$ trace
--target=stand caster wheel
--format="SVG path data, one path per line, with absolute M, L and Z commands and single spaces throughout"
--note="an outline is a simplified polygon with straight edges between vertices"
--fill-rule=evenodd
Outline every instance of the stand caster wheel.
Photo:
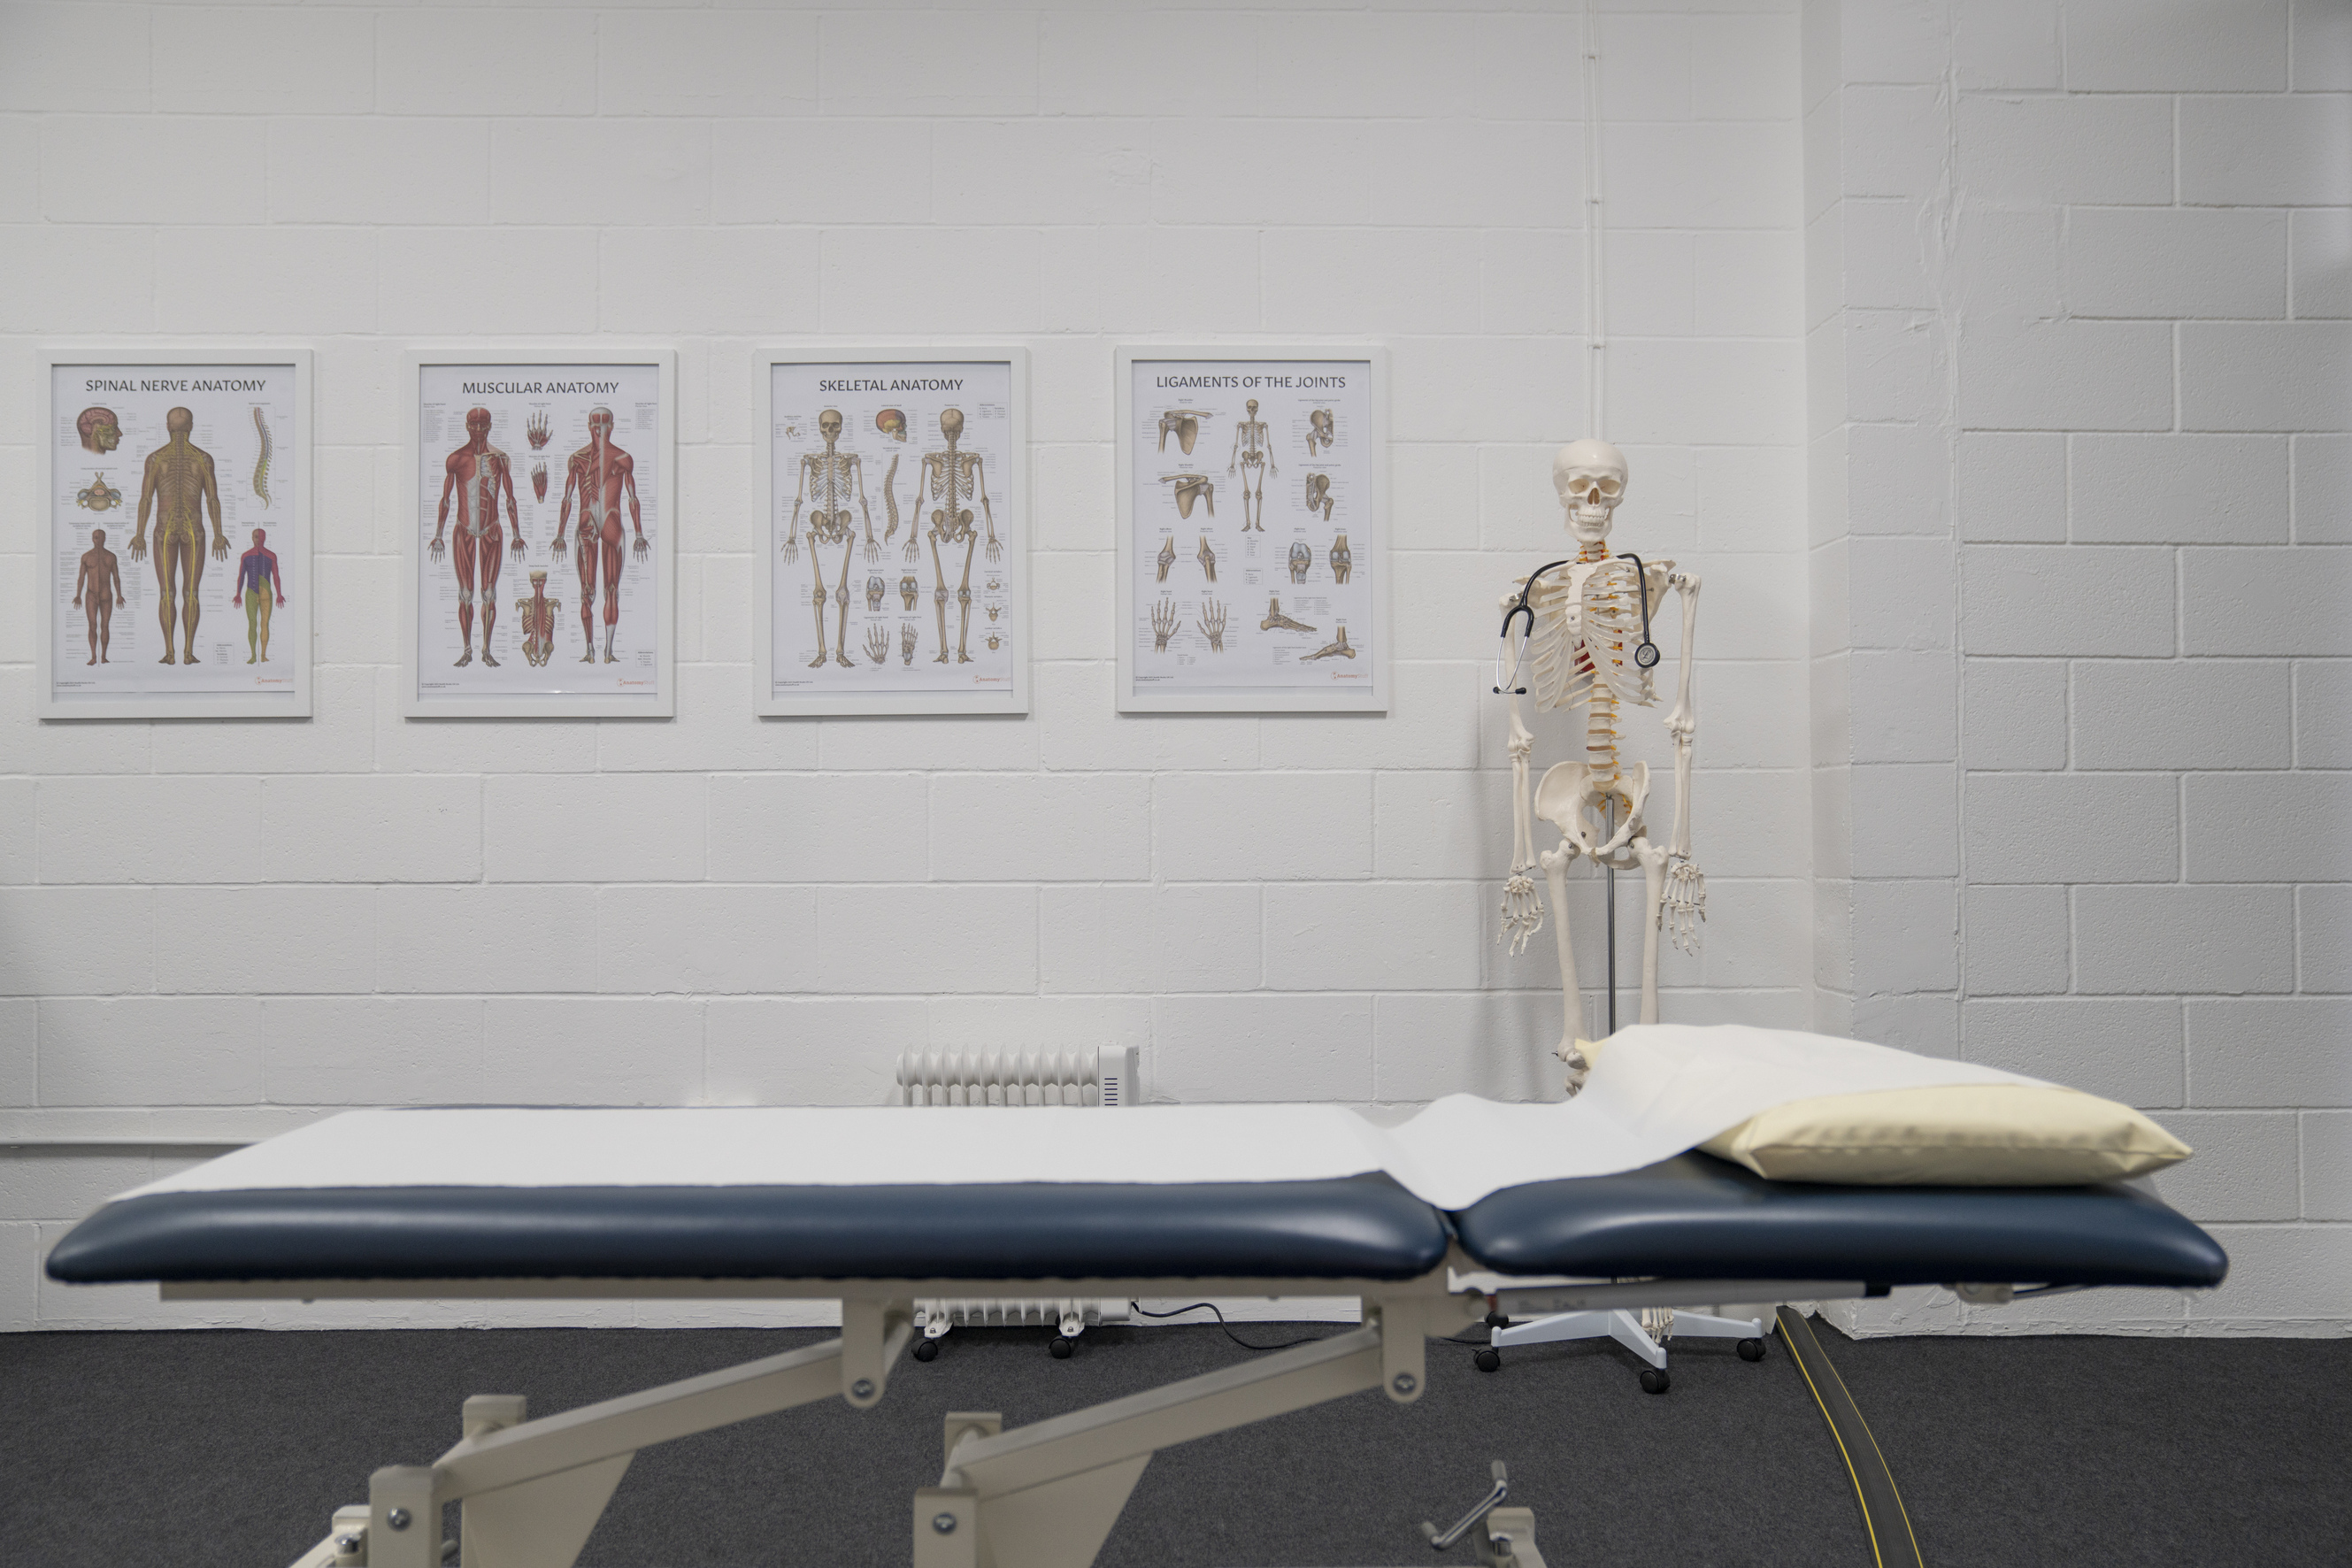
M 1766 1342 L 1761 1338 L 1747 1338 L 1737 1342 L 1737 1352 L 1742 1360 L 1750 1363 L 1759 1363 L 1765 1359 L 1767 1352 Z
M 1487 1312 L 1484 1320 L 1486 1325 L 1490 1329 L 1508 1328 L 1511 1322 L 1509 1315 L 1497 1310 Z
M 1498 1369 L 1501 1363 L 1501 1358 L 1498 1351 L 1491 1347 L 1484 1347 L 1475 1351 L 1473 1358 L 1475 1367 L 1483 1373 L 1491 1373 Z
M 1640 1373 L 1640 1384 L 1644 1392 L 1653 1394 L 1662 1394 L 1667 1392 L 1671 1385 L 1669 1374 L 1664 1370 L 1645 1368 Z
M 1070 1358 L 1074 1352 L 1075 1343 L 1070 1338 L 1057 1335 L 1049 1344 L 1050 1354 L 1055 1359 L 1064 1360 Z
M 919 1362 L 928 1363 L 936 1359 L 939 1353 L 939 1345 L 936 1340 L 926 1338 L 919 1341 L 911 1349 L 910 1352 L 914 1359 Z

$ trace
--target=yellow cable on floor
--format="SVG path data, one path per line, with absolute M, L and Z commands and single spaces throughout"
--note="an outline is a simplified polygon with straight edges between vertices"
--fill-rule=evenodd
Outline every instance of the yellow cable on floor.
M 1806 1320 L 1784 1305 L 1777 1312 L 1783 1341 L 1829 1426 L 1855 1490 L 1876 1568 L 1924 1568 L 1916 1540 L 1890 1470 L 1865 1421 Z M 1901 1526 L 1900 1539 L 1892 1539 L 1896 1522 Z M 1824 1382 L 1834 1386 L 1826 1394 Z

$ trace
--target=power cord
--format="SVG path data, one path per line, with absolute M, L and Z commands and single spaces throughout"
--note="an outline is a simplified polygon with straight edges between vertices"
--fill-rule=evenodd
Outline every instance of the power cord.
M 1168 1311 L 1154 1311 L 1141 1308 L 1139 1301 L 1130 1300 L 1130 1309 L 1140 1316 L 1156 1319 L 1174 1318 L 1193 1310 L 1205 1309 L 1215 1314 L 1218 1324 L 1228 1338 L 1242 1348 L 1255 1352 L 1270 1352 L 1283 1350 L 1315 1342 L 1328 1336 L 1311 1335 L 1273 1344 L 1260 1345 L 1252 1343 L 1237 1336 L 1224 1319 L 1221 1310 L 1213 1302 L 1204 1300 Z

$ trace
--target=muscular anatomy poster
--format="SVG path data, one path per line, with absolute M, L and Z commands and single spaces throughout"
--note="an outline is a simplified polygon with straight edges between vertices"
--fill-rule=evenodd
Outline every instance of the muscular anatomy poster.
M 1386 703 L 1384 360 L 1374 351 L 1133 350 L 1119 351 L 1121 707 L 1130 710 L 1383 710 Z
M 770 469 L 762 548 L 761 713 L 772 715 L 1025 711 L 1027 510 L 1024 355 L 1011 349 L 930 356 L 845 353 L 821 361 L 770 355 L 764 361 Z
M 148 357 L 132 363 L 47 353 L 42 457 L 47 540 L 44 559 L 43 710 L 44 717 L 297 716 L 309 713 L 310 500 L 308 355 L 294 353 L 266 363 L 202 363 Z
M 453 363 L 419 357 L 413 366 L 413 499 L 407 561 L 410 635 L 408 710 L 411 715 L 660 715 L 671 712 L 672 363 L 666 358 Z

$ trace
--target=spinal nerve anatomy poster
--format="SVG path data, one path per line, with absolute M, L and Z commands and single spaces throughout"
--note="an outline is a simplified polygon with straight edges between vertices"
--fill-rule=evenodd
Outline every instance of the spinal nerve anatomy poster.
M 405 707 L 410 716 L 667 715 L 672 710 L 672 627 L 674 361 L 664 354 L 613 359 L 456 363 L 412 355 L 412 500 L 408 521 Z
M 226 363 L 134 351 L 136 359 L 46 353 L 41 463 L 47 514 L 40 711 L 46 717 L 301 716 L 310 713 L 310 484 L 309 354 L 295 350 L 260 363 Z
M 777 353 L 762 356 L 770 464 L 767 514 L 762 532 L 760 711 L 764 715 L 1026 712 L 1028 543 L 1024 353 L 1007 350 L 829 352 L 822 361 Z
M 1384 358 L 1378 350 L 1138 349 L 1121 349 L 1118 358 L 1120 478 L 1120 706 L 1127 710 L 1385 710 L 1386 702 Z

